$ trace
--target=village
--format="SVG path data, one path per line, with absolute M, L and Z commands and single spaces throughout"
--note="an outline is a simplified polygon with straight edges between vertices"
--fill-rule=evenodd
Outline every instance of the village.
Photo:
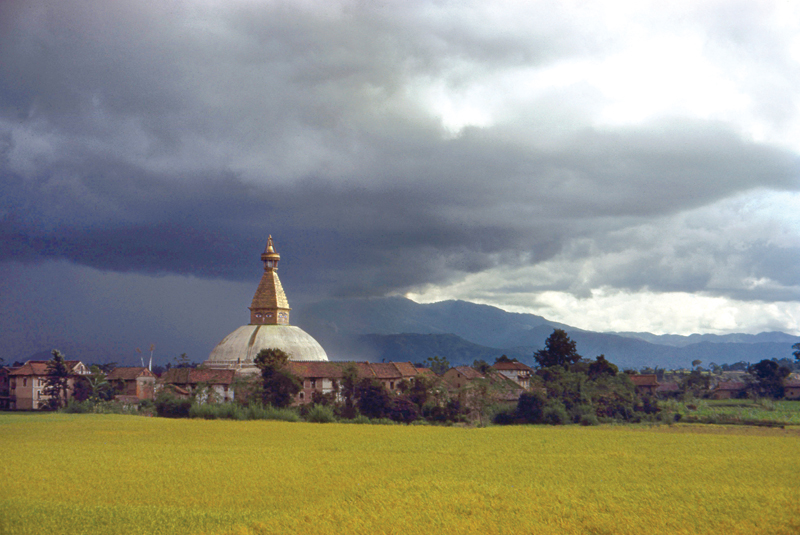
M 68 360 L 55 349 L 51 360 L 29 360 L 0 368 L 0 410 L 34 410 L 62 408 L 72 402 L 100 401 L 135 410 L 138 406 L 150 407 L 159 396 L 201 404 L 261 402 L 280 406 L 326 405 L 340 410 L 343 404 L 378 417 L 397 415 L 397 419 L 407 421 L 423 418 L 455 419 L 483 421 L 485 414 L 506 412 L 506 420 L 534 422 L 538 419 L 513 413 L 535 396 L 537 405 L 548 406 L 555 423 L 596 422 L 596 418 L 637 419 L 636 413 L 657 414 L 659 399 L 738 399 L 745 398 L 800 399 L 800 376 L 776 362 L 766 360 L 742 370 L 703 369 L 696 360 L 692 370 L 620 370 L 601 355 L 594 359 L 582 358 L 565 331 L 556 328 L 541 349 L 534 354 L 535 368 L 501 355 L 493 364 L 477 359 L 472 366 L 451 366 L 445 357 L 433 356 L 418 362 L 331 361 L 317 340 L 289 322 L 291 309 L 277 272 L 280 259 L 270 235 L 261 258 L 264 271 L 250 306 L 250 322 L 233 331 L 218 344 L 202 364 L 191 364 L 185 357 L 164 368 L 148 366 L 132 367 L 98 364 L 90 366 L 78 360 Z M 278 354 L 283 359 L 264 367 L 263 354 Z M 270 386 L 266 372 L 285 379 Z M 279 398 L 269 390 L 282 390 Z
M 261 378 L 256 374 L 240 375 L 235 370 L 213 369 L 202 366 L 171 367 L 158 376 L 146 367 L 116 367 L 105 372 L 98 366 L 89 367 L 79 361 L 65 360 L 69 373 L 66 398 L 55 404 L 46 390 L 49 374 L 47 360 L 30 360 L 19 367 L 0 367 L 0 410 L 39 410 L 66 405 L 69 401 L 82 402 L 90 399 L 115 403 L 129 408 L 154 401 L 161 391 L 178 399 L 192 400 L 198 403 L 223 403 L 246 402 L 246 397 Z M 498 359 L 492 366 L 482 361 L 473 366 L 458 366 L 449 368 L 438 374 L 429 367 L 420 367 L 408 362 L 371 363 L 367 362 L 287 362 L 286 369 L 301 385 L 289 405 L 296 407 L 326 402 L 339 403 L 343 402 L 342 385 L 347 368 L 355 369 L 358 382 L 369 381 L 380 385 L 392 399 L 402 399 L 415 383 L 424 380 L 429 396 L 438 396 L 440 404 L 454 399 L 466 406 L 473 404 L 476 396 L 490 397 L 489 402 L 499 404 L 516 404 L 523 393 L 534 391 L 546 392 L 546 388 L 533 368 L 516 361 Z M 685 371 L 664 374 L 668 381 L 658 381 L 657 374 L 623 373 L 640 397 L 652 397 L 659 400 L 695 398 L 722 399 L 737 399 L 758 396 L 758 380 L 745 372 L 727 372 L 717 375 L 706 372 L 689 372 Z M 792 374 L 782 381 L 782 397 L 789 400 L 800 399 L 800 378 Z M 443 359 L 436 359 L 433 364 L 441 364 Z

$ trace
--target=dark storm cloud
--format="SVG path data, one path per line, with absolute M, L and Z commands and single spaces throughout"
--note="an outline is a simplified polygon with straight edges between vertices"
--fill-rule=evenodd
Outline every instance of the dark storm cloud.
M 519 108 L 517 117 L 449 133 L 426 99 L 433 81 L 456 94 L 476 78 L 490 78 L 511 67 L 536 68 L 566 57 L 596 54 L 597 37 L 578 33 L 555 7 L 531 23 L 505 28 L 509 21 L 484 20 L 467 11 L 452 12 L 416 5 L 383 9 L 346 4 L 305 7 L 293 4 L 135 4 L 77 2 L 6 2 L 0 10 L 0 231 L 2 260 L 63 259 L 104 270 L 252 280 L 267 233 L 273 234 L 285 259 L 285 278 L 312 294 L 383 294 L 449 280 L 498 265 L 517 266 L 556 258 L 577 239 L 588 238 L 600 247 L 609 240 L 601 235 L 708 204 L 754 188 L 797 189 L 797 160 L 791 152 L 746 140 L 735 128 L 719 122 L 683 119 L 605 129 L 582 125 L 555 137 L 538 123 L 557 123 L 574 108 L 567 99 L 554 108 L 534 99 Z M 699 243 L 691 237 L 670 252 L 639 240 L 645 250 L 619 270 L 598 275 L 593 282 L 625 287 L 701 290 L 711 286 L 713 265 L 689 269 L 681 262 Z M 784 268 L 736 255 L 744 272 L 787 278 Z M 758 259 L 782 254 L 771 248 Z M 733 253 L 720 249 L 721 263 Z

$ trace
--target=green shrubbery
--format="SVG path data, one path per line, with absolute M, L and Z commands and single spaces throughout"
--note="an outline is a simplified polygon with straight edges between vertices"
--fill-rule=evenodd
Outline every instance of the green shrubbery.
M 331 423 L 336 421 L 336 417 L 332 408 L 329 406 L 315 404 L 310 407 L 305 415 L 305 421 L 315 423 Z
M 66 405 L 58 412 L 76 414 L 83 413 L 106 414 L 149 414 L 154 405 L 152 401 L 144 400 L 137 404 L 126 405 L 118 401 L 98 401 L 88 400 L 78 401 L 74 399 L 70 399 Z

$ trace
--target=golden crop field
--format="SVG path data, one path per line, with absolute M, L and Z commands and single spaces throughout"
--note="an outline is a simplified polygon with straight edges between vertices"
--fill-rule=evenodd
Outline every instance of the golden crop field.
M 237 421 L 175 420 L 113 415 L 1 414 L 0 443 L 4 463 L 0 464 L 0 534 L 260 534 L 283 533 L 324 534 L 407 534 L 456 533 L 495 534 L 800 534 L 800 433 L 796 430 L 686 426 L 515 427 L 461 428 Z

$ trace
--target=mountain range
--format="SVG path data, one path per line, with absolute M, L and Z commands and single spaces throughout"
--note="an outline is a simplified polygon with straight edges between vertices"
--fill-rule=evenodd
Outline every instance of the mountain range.
M 564 329 L 577 344 L 578 353 L 591 359 L 601 354 L 621 368 L 661 367 L 670 369 L 689 368 L 694 360 L 722 365 L 738 362 L 757 362 L 763 359 L 793 358 L 791 345 L 800 341 L 799 337 L 780 332 L 768 332 L 757 334 L 694 334 L 687 336 L 629 332 L 606 333 L 583 330 L 531 314 L 507 312 L 492 306 L 454 300 L 428 304 L 421 304 L 402 297 L 328 300 L 296 307 L 293 311 L 294 320 L 320 342 L 333 360 L 405 361 L 420 362 L 432 356 L 446 357 L 451 364 L 470 364 L 478 358 L 492 363 L 498 356 L 505 355 L 533 365 L 533 352 L 542 348 L 547 337 L 557 328 Z

